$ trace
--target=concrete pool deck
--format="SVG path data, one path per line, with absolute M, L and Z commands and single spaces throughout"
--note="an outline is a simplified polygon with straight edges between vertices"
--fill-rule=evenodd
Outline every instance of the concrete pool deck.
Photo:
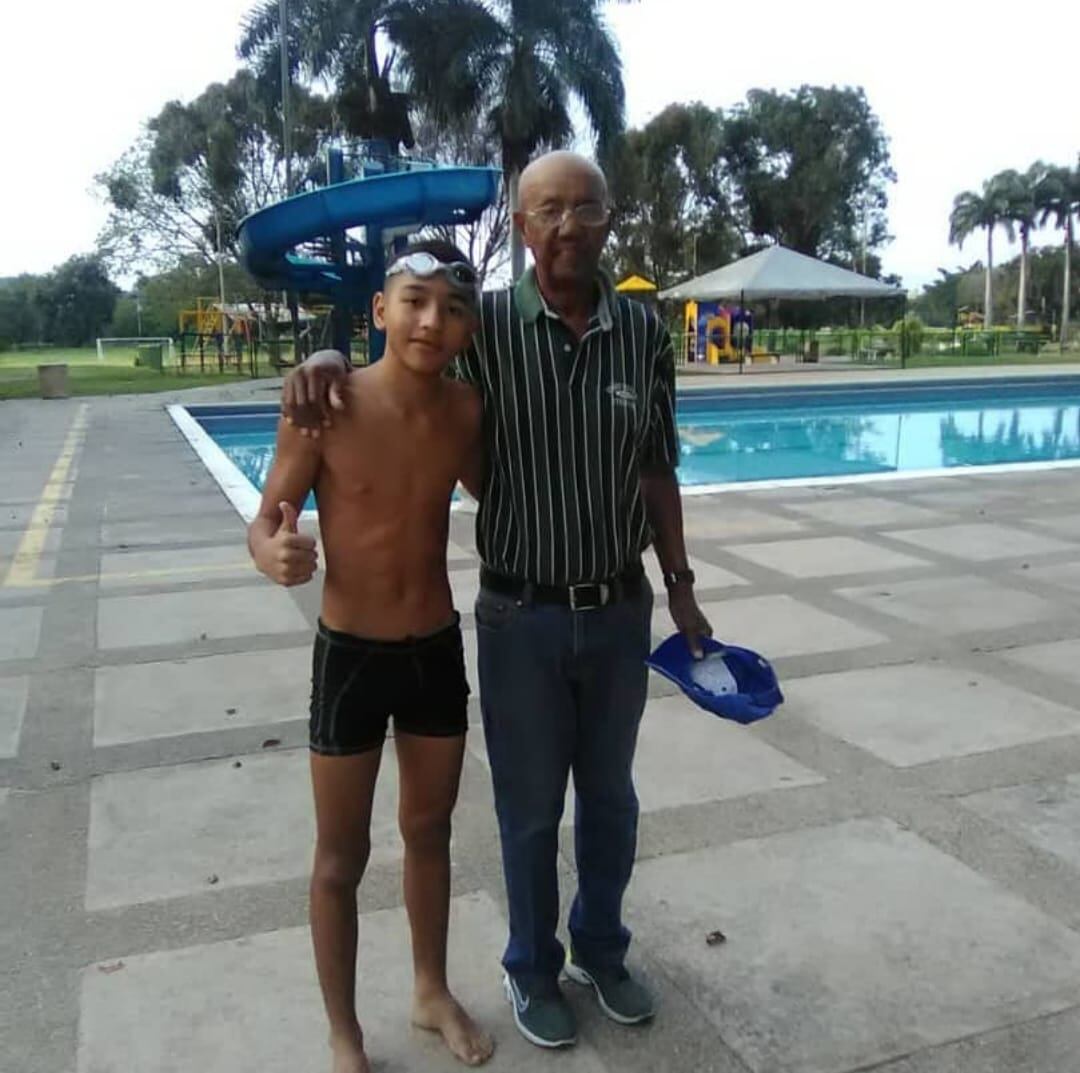
M 492 1069 L 696 1073 L 1076 1073 L 1080 1029 L 1080 468 L 985 476 L 974 473 L 872 485 L 737 492 L 687 501 L 687 527 L 704 603 L 718 634 L 772 655 L 789 699 L 774 717 L 748 730 L 709 718 L 654 679 L 637 762 L 642 814 L 638 869 L 628 899 L 633 963 L 654 985 L 662 1008 L 655 1025 L 636 1031 L 610 1026 L 577 989 L 568 992 L 583 1021 L 580 1046 L 556 1057 L 531 1048 L 514 1032 L 498 981 L 505 906 L 482 734 L 472 727 L 455 832 L 451 967 L 456 987 L 498 1038 Z M 308 645 L 319 599 L 316 585 L 286 592 L 261 581 L 247 562 L 241 521 L 164 412 L 162 396 L 6 403 L 0 408 L 0 1022 L 2 1073 L 290 1073 L 328 1068 L 306 928 L 306 881 L 312 835 L 305 747 Z M 394 821 L 395 765 L 386 763 L 381 777 L 369 874 L 361 888 L 361 1005 L 376 1071 L 418 1073 L 461 1068 L 406 1025 L 409 963 Z M 474 664 L 472 515 L 454 515 L 450 566 Z M 184 393 L 191 401 L 277 397 L 272 383 Z M 922 371 L 823 374 L 819 381 L 935 378 Z M 572 838 L 563 842 L 563 881 L 571 889 Z M 662 606 L 653 620 L 658 639 L 671 628 Z

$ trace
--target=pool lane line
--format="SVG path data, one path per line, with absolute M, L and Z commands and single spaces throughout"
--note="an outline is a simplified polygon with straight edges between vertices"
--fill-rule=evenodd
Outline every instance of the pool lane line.
M 89 406 L 83 402 L 78 407 L 58 456 L 50 473 L 0 587 L 21 587 L 34 580 L 48 534 L 53 524 L 58 506 L 70 497 L 71 489 L 68 479 L 75 461 L 85 441 Z

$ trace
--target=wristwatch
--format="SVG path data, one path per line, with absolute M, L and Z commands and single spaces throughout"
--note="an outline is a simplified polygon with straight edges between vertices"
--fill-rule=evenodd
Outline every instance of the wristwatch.
M 666 588 L 670 589 L 679 584 L 686 584 L 693 585 L 696 579 L 694 571 L 689 568 L 685 569 L 665 572 L 663 576 L 663 580 Z

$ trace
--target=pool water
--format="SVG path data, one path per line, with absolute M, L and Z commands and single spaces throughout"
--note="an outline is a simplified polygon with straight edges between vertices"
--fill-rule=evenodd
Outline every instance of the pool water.
M 679 392 L 678 415 L 681 448 L 680 483 L 695 486 L 754 481 L 851 476 L 990 465 L 1080 459 L 1080 377 L 1024 378 L 875 386 L 726 389 L 712 388 Z M 256 406 L 191 406 L 190 413 L 258 490 L 262 490 L 272 459 L 279 408 L 260 404 Z M 305 508 L 315 509 L 311 496 Z

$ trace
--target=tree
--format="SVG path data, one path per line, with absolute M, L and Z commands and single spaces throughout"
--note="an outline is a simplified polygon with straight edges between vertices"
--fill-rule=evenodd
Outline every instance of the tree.
M 537 149 L 564 146 L 573 136 L 572 106 L 577 102 L 596 136 L 601 156 L 623 127 L 624 97 L 621 64 L 615 43 L 602 18 L 599 0 L 418 0 L 393 4 L 385 17 L 386 36 L 400 48 L 400 67 L 412 100 L 444 128 L 485 122 L 497 138 L 512 211 L 517 210 L 519 175 Z M 516 227 L 511 231 L 511 265 L 515 280 L 524 268 L 524 247 Z
M 107 172 L 96 179 L 112 210 L 99 243 L 108 261 L 127 275 L 136 267 L 167 268 L 188 255 L 210 262 L 221 252 L 235 256 L 235 228 L 245 215 L 286 196 L 281 126 L 276 102 L 253 72 L 241 71 L 226 84 L 214 83 L 191 103 L 169 102 L 151 122 L 138 142 Z M 328 102 L 305 91 L 297 91 L 294 153 L 300 160 L 312 165 L 319 156 L 333 120 Z
M 41 311 L 38 295 L 44 281 L 44 277 L 28 274 L 0 280 L 0 349 L 16 344 L 45 341 Z
M 987 330 L 993 326 L 993 232 L 996 227 L 1003 226 L 1010 241 L 1014 239 L 1015 232 L 1009 213 L 1009 191 L 1007 183 L 999 176 L 985 182 L 981 194 L 971 191 L 965 191 L 956 196 L 950 218 L 949 241 L 961 248 L 965 240 L 978 229 L 985 229 L 987 233 L 987 262 L 984 275 L 984 326 Z
M 1016 320 L 1017 328 L 1023 327 L 1028 293 L 1028 261 L 1031 231 L 1036 226 L 1037 210 L 1035 195 L 1047 167 L 1040 161 L 1032 164 L 1024 174 L 1012 169 L 1000 173 L 991 181 L 1003 189 L 1006 201 L 1006 214 L 1019 232 L 1021 247 Z
M 400 145 L 410 149 L 414 142 L 407 95 L 394 89 L 393 77 L 400 50 L 392 36 L 381 57 L 379 43 L 391 29 L 395 11 L 410 7 L 410 0 L 289 0 L 286 33 L 290 77 L 310 82 L 326 82 L 333 87 L 332 103 L 337 131 L 359 138 L 384 142 L 394 154 Z M 280 0 L 261 0 L 245 21 L 238 53 L 249 62 L 260 81 L 268 85 L 278 83 L 280 67 Z M 280 88 L 276 93 L 280 107 Z
M 861 88 L 804 86 L 789 94 L 763 90 L 751 90 L 745 102 L 724 115 L 724 154 L 730 178 L 738 195 L 736 204 L 749 237 L 768 238 L 811 256 L 829 258 L 850 264 L 863 249 L 881 246 L 888 238 L 886 220 L 887 186 L 897 178 L 891 167 L 887 139 Z
M 40 311 L 43 340 L 66 346 L 79 346 L 91 343 L 111 320 L 119 290 L 109 279 L 100 257 L 90 255 L 73 257 L 43 279 L 34 299 Z
M 1046 172 L 1035 191 L 1035 200 L 1039 210 L 1040 225 L 1045 226 L 1049 221 L 1064 232 L 1064 275 L 1063 279 L 1060 340 L 1063 350 L 1068 343 L 1070 313 L 1071 269 L 1071 255 L 1074 238 L 1074 215 L 1080 212 L 1080 160 L 1075 168 L 1064 166 L 1050 167 Z
M 604 162 L 609 179 L 612 202 L 612 235 L 610 253 L 619 274 L 644 273 L 662 289 L 691 274 L 725 263 L 742 243 L 734 226 L 723 168 L 723 130 L 719 114 L 700 103 L 670 105 L 640 130 L 629 131 L 616 141 Z

